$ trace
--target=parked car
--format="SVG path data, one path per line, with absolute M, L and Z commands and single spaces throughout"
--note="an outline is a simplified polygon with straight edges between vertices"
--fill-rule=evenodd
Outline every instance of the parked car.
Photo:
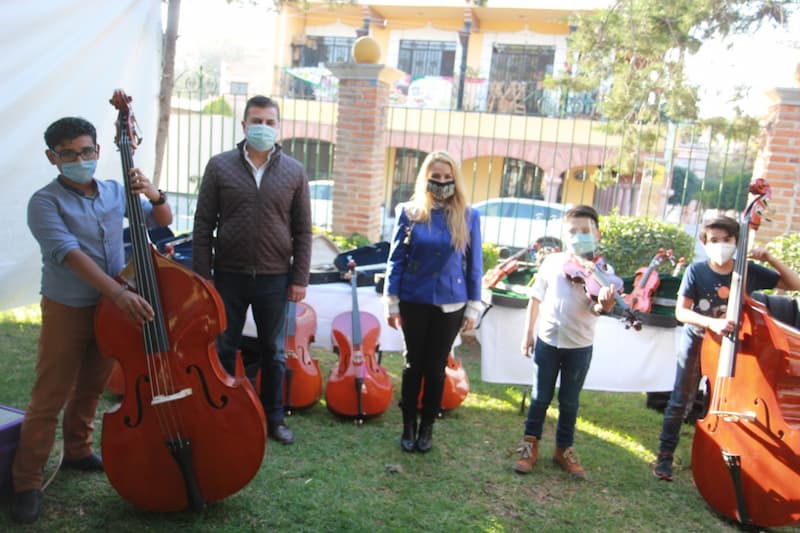
M 330 230 L 332 225 L 333 195 L 333 180 L 314 180 L 309 182 L 311 212 L 312 224 L 322 229 Z
M 473 204 L 481 217 L 482 240 L 503 247 L 524 248 L 537 241 L 550 246 L 562 247 L 562 221 L 564 215 L 572 206 L 524 198 L 509 198 L 495 198 Z

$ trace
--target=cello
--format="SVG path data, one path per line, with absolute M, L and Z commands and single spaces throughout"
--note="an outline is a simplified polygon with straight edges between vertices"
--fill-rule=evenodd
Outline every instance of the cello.
M 456 359 L 452 351 L 449 351 L 447 360 L 441 405 L 441 411 L 452 410 L 460 406 L 466 398 L 470 389 L 470 385 L 467 373 L 460 360 Z M 418 399 L 418 409 L 422 409 L 422 400 L 424 392 L 424 377 L 421 382 L 420 393 Z
M 137 507 L 152 511 L 200 510 L 205 503 L 222 499 L 240 490 L 255 476 L 262 462 L 266 443 L 266 423 L 261 403 L 245 378 L 241 362 L 237 362 L 237 376 L 229 376 L 220 364 L 214 347 L 216 338 L 225 326 L 224 307 L 218 294 L 209 282 L 177 263 L 162 256 L 149 242 L 139 196 L 131 192 L 129 180 L 125 179 L 126 202 L 133 243 L 132 260 L 117 280 L 144 297 L 154 310 L 155 318 L 141 326 L 128 318 L 107 296 L 100 299 L 95 317 L 96 337 L 100 353 L 118 360 L 124 379 L 124 398 L 104 415 L 102 427 L 102 450 L 105 471 L 111 484 L 122 497 Z M 110 101 L 118 111 L 116 143 L 121 151 L 123 174 L 126 178 L 133 165 L 132 155 L 138 140 L 134 135 L 134 121 L 129 106 L 130 98 L 118 88 Z
M 701 350 L 701 372 L 707 378 L 706 411 L 697 421 L 692 446 L 692 473 L 698 490 L 707 503 L 719 513 L 748 526 L 773 527 L 800 523 L 800 331 L 776 322 L 763 306 L 745 294 L 747 271 L 746 255 L 749 230 L 758 228 L 770 187 L 762 178 L 750 184 L 750 192 L 756 196 L 745 210 L 738 240 L 737 257 L 732 275 L 726 318 L 736 325 L 732 333 L 721 337 L 707 329 Z
M 314 405 L 320 398 L 322 391 L 322 376 L 317 359 L 311 357 L 310 345 L 313 341 L 317 325 L 317 318 L 314 310 L 310 305 L 300 302 L 289 301 L 287 306 L 285 352 L 286 356 L 286 367 L 283 392 L 284 411 L 290 415 L 295 408 L 301 409 Z
M 356 265 L 352 258 L 348 256 L 348 268 L 352 293 L 352 312 L 341 313 L 334 318 L 332 324 L 332 340 L 339 357 L 338 366 L 332 369 L 328 378 L 325 394 L 328 408 L 333 412 L 341 416 L 354 417 L 357 425 L 361 425 L 366 418 L 382 414 L 388 407 L 391 401 L 393 391 L 390 379 L 385 369 L 381 367 L 376 358 L 381 325 L 375 315 L 359 311 L 358 302 Z

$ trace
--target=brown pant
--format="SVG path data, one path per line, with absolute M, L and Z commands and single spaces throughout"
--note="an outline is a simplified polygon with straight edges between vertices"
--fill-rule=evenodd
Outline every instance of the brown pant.
M 54 443 L 59 412 L 64 408 L 63 424 L 64 460 L 78 460 L 92 453 L 93 422 L 99 398 L 104 389 L 115 360 L 100 356 L 95 340 L 94 323 L 95 306 L 78 308 L 64 305 L 44 297 L 41 302 L 42 326 L 38 349 L 35 380 L 21 430 L 21 434 L 12 469 L 15 492 L 42 488 L 44 468 Z

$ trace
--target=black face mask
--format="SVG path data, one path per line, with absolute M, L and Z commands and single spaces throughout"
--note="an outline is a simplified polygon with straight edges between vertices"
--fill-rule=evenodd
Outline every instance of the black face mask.
M 454 195 L 455 189 L 455 181 L 441 182 L 432 180 L 428 180 L 427 191 L 431 193 L 434 198 L 441 201 L 449 198 Z

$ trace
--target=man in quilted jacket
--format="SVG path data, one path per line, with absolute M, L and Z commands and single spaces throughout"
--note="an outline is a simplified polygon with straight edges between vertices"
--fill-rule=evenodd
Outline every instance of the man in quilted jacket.
M 192 253 L 194 270 L 214 283 L 224 302 L 228 326 L 216 343 L 221 365 L 233 375 L 236 355 L 241 339 L 247 308 L 251 305 L 261 350 L 261 399 L 267 419 L 270 437 L 285 444 L 294 442 L 294 435 L 284 422 L 282 383 L 285 370 L 284 325 L 287 299 L 296 302 L 304 299 L 309 278 L 312 233 L 308 179 L 302 164 L 285 153 L 277 142 L 280 124 L 280 116 L 278 104 L 265 96 L 254 96 L 247 101 L 242 125 L 245 138 L 235 148 L 212 157 L 206 167 L 197 202 L 194 223 Z

